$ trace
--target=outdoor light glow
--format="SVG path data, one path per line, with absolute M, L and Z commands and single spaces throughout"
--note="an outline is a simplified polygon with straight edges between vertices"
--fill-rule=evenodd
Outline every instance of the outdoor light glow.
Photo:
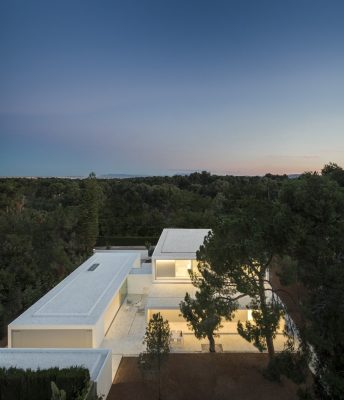
M 252 321 L 253 320 L 252 311 L 251 309 L 248 309 L 247 313 L 247 317 L 248 321 Z

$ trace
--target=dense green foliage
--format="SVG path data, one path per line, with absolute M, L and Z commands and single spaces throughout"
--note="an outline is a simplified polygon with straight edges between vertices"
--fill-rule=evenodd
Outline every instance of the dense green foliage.
M 288 261 L 283 271 L 283 284 L 289 284 L 296 280 L 306 289 L 300 307 L 305 324 L 303 334 L 306 342 L 312 344 L 317 357 L 317 377 L 319 396 L 325 399 L 343 399 L 344 387 L 344 256 L 344 170 L 335 164 L 328 164 L 320 174 L 305 174 L 296 179 L 289 179 L 285 176 L 246 177 L 216 176 L 204 172 L 184 176 L 141 178 L 118 180 L 95 180 L 92 176 L 84 180 L 56 179 L 0 179 L 0 334 L 5 333 L 6 324 L 30 305 L 83 261 L 95 246 L 154 243 L 164 227 L 211 228 L 215 231 L 223 229 L 229 243 L 228 252 L 239 258 L 242 248 L 256 259 L 259 253 L 264 264 L 264 250 Z M 233 249 L 232 238 L 243 239 L 244 247 Z M 237 234 L 230 236 L 232 229 L 237 229 Z M 244 239 L 246 235 L 251 239 L 248 243 Z
M 146 366 L 144 367 L 152 368 L 156 367 L 159 371 L 163 361 L 168 355 L 170 351 L 170 340 L 171 334 L 168 321 L 163 319 L 160 313 L 155 313 L 157 314 L 153 314 L 147 325 L 143 342 L 146 346 L 146 351 L 140 354 L 140 364 Z
M 213 304 L 207 304 L 203 312 L 215 307 L 219 299 L 227 299 L 231 312 L 239 293 L 247 294 L 253 299 L 248 307 L 253 309 L 252 315 L 254 322 L 238 323 L 238 333 L 251 342 L 261 351 L 268 349 L 270 357 L 269 376 L 282 373 L 294 380 L 304 368 L 309 358 L 316 370 L 316 395 L 322 399 L 344 399 L 344 393 L 344 256 L 344 170 L 333 163 L 324 167 L 322 176 L 308 173 L 297 179 L 283 182 L 275 198 L 247 197 L 237 201 L 236 206 L 221 216 L 198 253 L 200 278 L 194 284 L 199 290 L 195 299 L 185 298 L 182 309 L 185 304 L 201 306 L 201 300 L 207 297 Z M 274 296 L 268 301 L 264 294 L 265 271 L 274 267 L 281 269 L 282 283 L 286 285 L 296 282 L 303 287 L 303 296 L 292 301 L 300 303 L 298 308 L 302 322 L 299 328 L 302 347 L 296 352 L 284 351 L 275 358 L 272 340 L 275 334 L 279 318 L 283 311 L 278 300 L 274 301 Z M 195 318 L 193 328 L 195 332 L 203 326 L 203 318 Z M 272 285 L 271 292 L 285 291 Z M 206 296 L 210 291 L 213 296 Z
M 289 351 L 289 349 L 286 349 L 276 355 L 269 363 L 267 368 L 262 372 L 267 379 L 275 381 L 281 381 L 281 375 L 283 375 L 290 379 L 297 384 L 301 384 L 305 382 L 308 368 L 308 364 L 307 359 L 302 352 L 303 351 L 293 349 L 293 351 Z
M 217 335 L 216 331 L 221 327 L 221 318 L 225 315 L 229 320 L 231 317 L 231 313 L 227 306 L 227 302 L 223 302 L 219 299 L 214 297 L 214 292 L 210 285 L 204 285 L 202 280 L 193 275 L 193 281 L 195 285 L 199 284 L 201 286 L 201 290 L 197 291 L 193 299 L 187 292 L 184 299 L 180 304 L 180 309 L 183 316 L 188 322 L 188 324 L 194 332 L 196 338 L 201 339 L 206 337 L 209 341 L 209 352 L 215 352 L 215 341 L 213 337 Z
M 286 177 L 274 178 L 242 178 L 213 176 L 205 172 L 187 176 L 140 178 L 121 180 L 96 180 L 91 176 L 84 180 L 58 179 L 0 179 L 0 338 L 5 335 L 7 324 L 68 274 L 88 256 L 95 245 L 143 245 L 147 242 L 154 244 L 164 227 L 212 227 L 218 214 L 229 211 L 240 198 L 256 196 L 275 196 L 280 182 Z
M 266 199 L 243 199 L 233 211 L 222 219 L 213 229 L 205 239 L 204 244 L 197 253 L 201 285 L 195 285 L 200 289 L 200 293 L 204 292 L 208 293 L 211 287 L 216 305 L 220 300 L 227 301 L 229 311 L 233 312 L 238 306 L 236 300 L 246 295 L 251 299 L 248 308 L 252 310 L 252 321 L 238 322 L 238 333 L 255 346 L 260 351 L 268 350 L 270 358 L 274 357 L 274 347 L 273 343 L 282 313 L 282 308 L 271 294 L 271 287 L 266 286 L 267 280 L 267 273 L 274 258 L 278 253 L 280 245 L 279 235 L 274 226 L 274 203 Z M 228 310 L 224 315 L 228 319 Z M 205 295 L 198 295 L 199 299 Z
M 344 197 L 343 186 L 339 187 L 337 183 L 343 182 L 344 171 L 341 169 L 341 176 L 337 170 L 335 175 L 329 174 L 322 177 L 317 175 L 307 174 L 297 181 L 289 182 L 283 188 L 280 195 L 280 206 L 279 225 L 287 244 L 285 251 L 295 260 L 296 277 L 306 289 L 307 296 L 302 298 L 302 308 L 306 322 L 303 333 L 307 341 L 313 346 L 316 356 L 317 379 L 319 396 L 323 399 L 344 399 Z
M 32 180 L 22 179 L 5 179 L 0 181 L 0 332 L 0 336 L 5 333 L 6 324 L 40 297 L 75 268 L 90 252 L 90 248 L 85 247 L 85 233 L 88 228 L 82 226 L 83 197 L 89 192 L 88 185 L 88 180 L 80 181 L 53 179 Z M 96 186 L 91 190 L 100 191 Z
M 52 391 L 51 382 L 55 382 L 58 388 L 66 393 L 66 398 L 72 400 L 79 400 L 83 399 L 89 388 L 90 384 L 90 377 L 88 369 L 81 367 L 73 367 L 64 369 L 54 368 L 34 371 L 30 369 L 26 370 L 15 368 L 0 368 L 0 400 L 50 400 L 52 397 Z
M 51 400 L 66 400 L 66 393 L 63 389 L 59 389 L 54 381 L 51 381 L 51 391 L 52 393 Z

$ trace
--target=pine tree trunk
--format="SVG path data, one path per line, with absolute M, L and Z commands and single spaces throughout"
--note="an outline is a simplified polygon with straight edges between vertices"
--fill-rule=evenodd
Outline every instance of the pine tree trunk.
M 274 346 L 272 337 L 270 336 L 272 335 L 266 335 L 266 341 L 268 350 L 269 358 L 271 361 L 274 358 L 275 354 Z
M 266 321 L 268 316 L 267 313 L 269 312 L 267 311 L 266 298 L 264 284 L 264 278 L 260 276 L 259 281 L 259 294 L 261 306 L 261 310 L 263 315 L 263 319 Z M 269 330 L 270 329 L 266 329 L 265 333 L 265 337 L 270 361 L 274 358 L 275 354 L 274 346 L 273 342 L 273 338 Z M 265 273 L 264 271 L 264 275 L 265 277 Z
M 158 400 L 161 400 L 161 382 L 160 373 L 160 369 L 159 371 L 158 375 L 159 374 L 158 389 Z
M 215 352 L 215 341 L 213 335 L 208 335 L 209 345 L 209 351 L 211 352 Z
M 158 400 L 161 400 L 161 371 L 160 359 L 160 355 L 159 354 L 158 363 Z

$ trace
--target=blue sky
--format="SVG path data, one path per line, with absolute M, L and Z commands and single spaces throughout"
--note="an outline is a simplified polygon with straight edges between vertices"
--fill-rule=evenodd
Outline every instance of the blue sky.
M 0 175 L 85 175 L 89 172 L 159 174 L 196 170 L 235 174 L 294 173 L 310 170 L 318 170 L 328 161 L 344 164 L 344 1 L 285 0 L 163 1 L 66 0 L 52 1 L 0 0 Z

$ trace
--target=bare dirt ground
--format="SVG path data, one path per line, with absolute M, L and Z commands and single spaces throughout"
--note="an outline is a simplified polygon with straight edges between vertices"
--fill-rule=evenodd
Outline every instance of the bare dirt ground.
M 161 373 L 161 400 L 222 400 L 226 399 L 235 400 L 293 400 L 298 398 L 296 394 L 297 386 L 290 381 L 284 380 L 280 383 L 267 380 L 262 376 L 262 372 L 268 361 L 267 354 L 237 353 L 219 353 L 215 354 L 171 354 Z M 124 357 L 121 362 L 107 400 L 151 400 L 158 399 L 158 385 L 157 380 L 144 380 L 137 366 L 137 357 Z

